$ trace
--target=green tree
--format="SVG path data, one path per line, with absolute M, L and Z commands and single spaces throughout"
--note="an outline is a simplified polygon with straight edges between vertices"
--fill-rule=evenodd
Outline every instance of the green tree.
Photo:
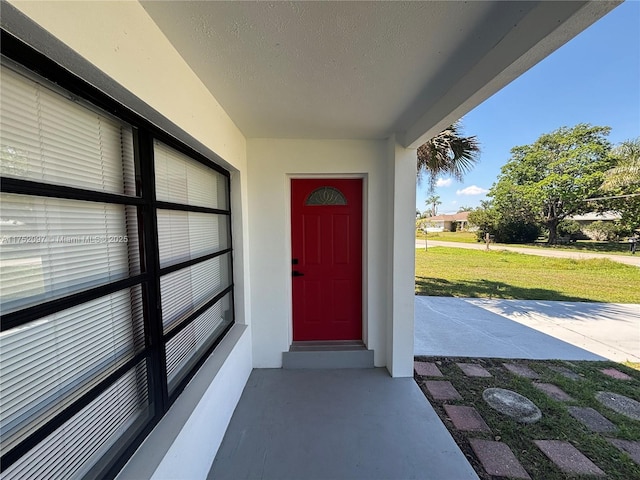
M 539 224 L 532 220 L 530 215 L 525 214 L 520 210 L 516 209 L 512 210 L 500 211 L 496 208 L 494 202 L 488 201 L 482 201 L 481 206 L 470 212 L 468 219 L 469 223 L 477 227 L 476 234 L 477 241 L 484 241 L 486 233 L 493 236 L 495 241 L 499 243 L 525 243 L 532 242 L 540 235 L 540 228 Z
M 460 206 L 457 211 L 457 213 L 470 212 L 474 210 L 474 208 L 469 206 Z
M 562 127 L 550 133 L 541 135 L 533 144 L 514 147 L 511 151 L 511 158 L 503 167 L 496 183 L 492 187 L 488 195 L 493 199 L 493 204 L 497 211 L 512 218 L 520 218 L 546 227 L 549 232 L 548 244 L 557 243 L 557 228 L 559 223 L 568 216 L 585 213 L 594 207 L 584 200 L 595 196 L 601 185 L 606 171 L 612 167 L 613 159 L 610 155 L 611 146 L 606 137 L 610 131 L 609 127 L 579 124 L 571 128 Z
M 417 168 L 419 180 L 426 176 L 428 180 L 430 192 L 434 190 L 438 176 L 445 175 L 450 175 L 458 181 L 462 181 L 464 174 L 470 170 L 478 161 L 480 150 L 479 144 L 475 136 L 464 137 L 461 133 L 461 123 L 457 121 L 446 129 L 418 148 L 417 153 Z
M 436 195 L 432 194 L 425 201 L 425 203 L 427 207 L 427 211 L 430 212 L 428 216 L 436 216 L 437 214 L 437 206 L 442 204 L 442 202 L 440 202 L 440 197 Z

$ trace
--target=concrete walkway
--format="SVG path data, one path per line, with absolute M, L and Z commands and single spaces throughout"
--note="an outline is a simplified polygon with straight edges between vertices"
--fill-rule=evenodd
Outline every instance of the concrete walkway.
M 547 257 L 582 259 L 608 259 L 620 263 L 633 266 L 640 267 L 640 253 L 635 256 L 628 256 L 611 254 L 593 253 L 547 248 L 539 248 L 515 247 L 502 245 L 490 244 L 490 250 L 504 250 L 531 255 Z M 441 246 L 445 247 L 480 250 L 486 250 L 486 245 L 479 243 L 467 243 L 439 241 L 429 239 L 427 242 L 427 248 Z M 421 239 L 415 239 L 415 248 L 425 248 L 425 240 Z
M 478 477 L 419 388 L 413 378 L 391 378 L 385 369 L 299 370 L 271 369 L 254 369 L 233 416 L 208 477 L 215 480 L 268 479 L 280 480 L 347 479 L 353 480 L 402 479 L 464 480 Z
M 415 301 L 415 328 L 414 355 L 515 358 L 540 359 L 635 361 L 640 363 L 640 304 L 607 304 L 601 303 L 501 300 L 416 296 Z

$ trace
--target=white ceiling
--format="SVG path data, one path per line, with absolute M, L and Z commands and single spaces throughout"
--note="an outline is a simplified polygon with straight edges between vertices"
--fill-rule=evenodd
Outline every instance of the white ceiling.
M 483 1 L 405 2 L 247 2 L 141 1 L 142 5 L 247 138 L 384 138 L 397 131 L 407 145 L 413 145 L 463 114 L 612 8 L 616 4 L 608 3 L 584 8 L 584 2 L 487 2 Z

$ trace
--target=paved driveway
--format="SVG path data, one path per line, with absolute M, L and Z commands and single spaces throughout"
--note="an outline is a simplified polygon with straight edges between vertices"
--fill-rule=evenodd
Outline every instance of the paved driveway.
M 585 360 L 640 361 L 640 304 L 611 304 L 597 303 L 477 299 L 415 296 L 415 332 L 414 349 L 415 355 L 463 356 L 482 357 Z

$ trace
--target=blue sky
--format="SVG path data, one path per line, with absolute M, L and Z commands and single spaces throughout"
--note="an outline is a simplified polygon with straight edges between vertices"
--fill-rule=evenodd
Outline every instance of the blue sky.
M 501 168 L 510 158 L 510 149 L 515 146 L 533 143 L 541 134 L 548 133 L 562 126 L 572 126 L 580 122 L 612 127 L 609 140 L 614 144 L 640 135 L 640 1 L 632 0 L 622 4 L 466 115 L 463 119 L 463 134 L 477 136 L 482 148 L 479 162 L 461 183 L 445 178 L 441 178 L 435 193 L 443 204 L 438 207 L 438 213 L 455 213 L 460 206 L 476 207 L 485 196 L 482 192 L 487 191 L 496 180 Z M 427 181 L 417 187 L 416 208 L 424 212 L 427 193 Z

